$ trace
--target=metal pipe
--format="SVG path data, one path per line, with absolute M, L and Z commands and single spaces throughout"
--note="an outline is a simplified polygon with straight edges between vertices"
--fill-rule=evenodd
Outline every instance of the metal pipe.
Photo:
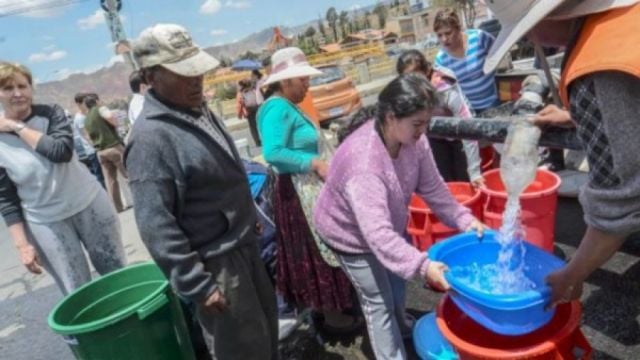
M 512 118 L 506 117 L 501 117 L 488 119 L 482 118 L 469 118 L 443 117 L 436 116 L 431 119 L 427 133 L 429 136 L 437 138 L 451 138 L 469 140 L 485 140 L 496 143 L 504 143 L 509 126 L 512 122 Z M 583 150 L 582 144 L 577 137 L 574 129 L 569 129 L 554 127 L 544 127 L 539 141 L 539 146 L 554 148 L 559 148 L 575 150 Z
M 553 77 L 551 73 L 550 67 L 547 60 L 542 47 L 538 42 L 534 42 L 534 47 L 535 53 L 542 68 L 544 72 L 547 82 L 549 88 L 555 105 L 562 108 L 562 103 L 557 89 L 555 85 Z

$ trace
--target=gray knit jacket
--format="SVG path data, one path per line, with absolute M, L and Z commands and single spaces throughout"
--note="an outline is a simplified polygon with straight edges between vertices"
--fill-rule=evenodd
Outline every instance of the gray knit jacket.
M 163 103 L 151 91 L 146 94 L 142 112 L 136 121 L 125 152 L 125 161 L 135 205 L 135 217 L 141 237 L 153 258 L 179 293 L 190 300 L 199 303 L 203 301 L 216 289 L 215 276 L 205 269 L 204 263 L 244 246 L 257 246 L 256 233 L 256 215 L 246 174 L 232 140 L 216 118 L 215 125 L 219 127 L 233 152 L 233 157 L 208 134 L 190 122 L 188 118 L 198 116 L 188 111 L 171 108 Z

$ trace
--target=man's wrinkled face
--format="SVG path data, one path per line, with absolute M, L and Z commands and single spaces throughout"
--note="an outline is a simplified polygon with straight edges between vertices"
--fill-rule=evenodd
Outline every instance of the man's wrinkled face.
M 161 66 L 159 66 L 150 71 L 148 77 L 148 81 L 155 92 L 163 99 L 175 105 L 185 108 L 199 108 L 204 101 L 203 84 L 204 76 L 187 77 L 176 74 Z

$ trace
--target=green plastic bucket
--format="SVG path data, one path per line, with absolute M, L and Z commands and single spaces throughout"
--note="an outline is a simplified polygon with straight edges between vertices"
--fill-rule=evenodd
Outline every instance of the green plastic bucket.
M 134 360 L 139 359 L 174 359 L 191 360 L 195 358 L 181 306 L 180 301 L 172 291 L 165 276 L 155 264 L 151 262 L 129 266 L 101 277 L 83 286 L 67 296 L 57 305 L 49 315 L 48 322 L 51 329 L 62 336 L 69 345 L 77 359 L 89 360 L 116 359 Z

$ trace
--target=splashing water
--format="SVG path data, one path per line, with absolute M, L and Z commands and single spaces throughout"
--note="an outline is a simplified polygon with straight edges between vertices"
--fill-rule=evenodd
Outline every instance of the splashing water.
M 508 199 L 503 216 L 503 222 L 496 239 L 501 246 L 496 264 L 473 265 L 465 267 L 455 267 L 451 269 L 453 275 L 466 285 L 477 290 L 493 294 L 513 294 L 535 289 L 535 283 L 526 276 L 525 251 L 523 240 L 525 235 L 521 225 L 520 216 L 520 195 L 535 178 L 537 167 L 537 143 L 541 132 L 536 127 L 521 123 L 516 123 L 510 128 L 505 144 L 503 158 L 501 162 L 500 173 L 508 195 Z

